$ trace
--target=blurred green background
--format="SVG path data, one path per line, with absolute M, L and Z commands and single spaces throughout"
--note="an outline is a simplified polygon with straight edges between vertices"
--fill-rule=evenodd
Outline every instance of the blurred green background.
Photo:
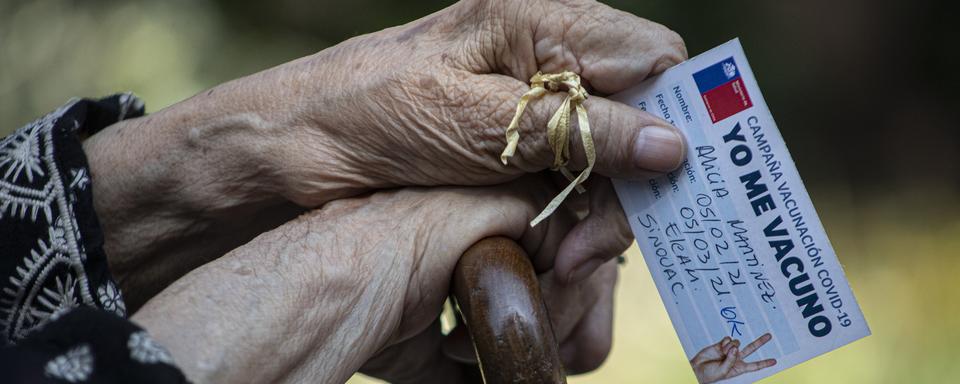
M 766 97 L 839 255 L 874 335 L 766 380 L 771 383 L 960 383 L 960 190 L 960 101 L 955 90 L 960 84 L 960 71 L 950 69 L 960 62 L 960 33 L 948 2 L 848 0 L 768 1 L 704 1 L 616 0 L 610 5 L 667 25 L 684 36 L 692 56 L 739 35 Z M 316 0 L 217 0 L 121 1 L 0 0 L 0 133 L 5 134 L 75 96 L 97 96 L 130 89 L 146 99 L 148 111 L 157 110 L 214 85 L 320 50 L 347 38 L 413 20 L 448 5 L 450 1 L 351 0 L 347 2 Z M 649 382 L 693 382 L 693 376 L 646 269 L 634 247 L 618 291 L 614 350 L 605 365 L 595 373 L 571 379 L 573 383 Z

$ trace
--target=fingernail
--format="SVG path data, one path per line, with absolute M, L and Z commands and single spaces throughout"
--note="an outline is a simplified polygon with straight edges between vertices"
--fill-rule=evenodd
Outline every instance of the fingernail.
M 571 271 L 567 277 L 567 284 L 581 282 L 588 277 L 597 269 L 602 265 L 604 261 L 600 259 L 593 258 L 585 261 Z
M 655 126 L 648 126 L 641 129 L 634 147 L 636 165 L 642 168 L 658 172 L 667 172 L 676 169 L 682 162 L 685 156 L 684 140 L 677 129 L 671 127 Z

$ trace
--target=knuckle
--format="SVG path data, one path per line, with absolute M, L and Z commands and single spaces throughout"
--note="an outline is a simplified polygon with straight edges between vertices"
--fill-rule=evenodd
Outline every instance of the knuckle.
M 489 85 L 462 90 L 464 97 L 464 107 L 460 109 L 460 115 L 457 120 L 458 125 L 468 130 L 471 138 L 467 140 L 475 153 L 492 153 L 499 154 L 505 144 L 505 138 L 504 133 L 512 118 L 512 113 L 515 106 L 511 106 L 510 97 L 505 93 Z
M 481 115 L 480 118 L 487 117 L 492 124 L 505 129 L 511 121 L 515 113 L 517 103 L 519 99 L 519 94 L 522 90 L 505 89 L 497 87 L 491 85 L 487 87 L 477 95 L 480 107 L 476 111 Z M 520 127 L 523 128 L 523 123 Z
M 642 35 L 649 44 L 645 48 L 650 49 L 652 54 L 657 56 L 653 69 L 655 73 L 660 72 L 687 59 L 687 51 L 685 43 L 681 35 L 662 24 L 632 15 L 629 15 L 628 22 L 632 27 L 635 33 Z
M 659 49 L 657 53 L 659 57 L 654 68 L 655 72 L 660 72 L 681 62 L 687 59 L 688 55 L 684 40 L 678 33 L 660 24 L 654 23 L 650 23 L 656 26 L 654 33 L 656 41 L 660 42 Z
M 593 137 L 597 149 L 598 161 L 608 165 L 621 164 L 623 160 L 629 158 L 636 131 L 628 128 L 636 125 L 635 120 L 630 118 L 633 111 L 624 109 L 617 105 L 612 105 L 605 102 L 601 108 L 595 107 L 589 109 L 590 119 Z
M 506 143 L 505 132 L 515 116 L 518 102 L 525 89 L 521 86 L 490 85 L 479 91 L 475 91 L 471 97 L 475 99 L 471 103 L 474 107 L 465 109 L 470 119 L 460 123 L 475 131 L 474 138 L 480 152 L 500 154 Z M 551 103 L 549 97 L 530 101 L 520 119 L 518 128 L 520 136 L 517 150 L 510 163 L 526 171 L 538 170 L 537 164 L 542 164 L 550 157 L 546 150 L 545 128 L 541 125 L 542 117 Z
M 677 63 L 687 59 L 688 55 L 686 47 L 684 40 L 680 34 L 668 28 L 664 27 L 665 30 L 664 35 L 664 39 L 667 43 L 676 53 L 679 59 Z

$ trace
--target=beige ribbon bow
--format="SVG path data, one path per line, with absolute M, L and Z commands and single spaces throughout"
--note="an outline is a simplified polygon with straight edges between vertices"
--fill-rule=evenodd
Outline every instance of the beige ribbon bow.
M 518 127 L 522 115 L 530 101 L 539 99 L 549 92 L 559 92 L 562 85 L 567 87 L 568 96 L 547 123 L 547 138 L 555 156 L 552 170 L 560 171 L 571 183 L 557 195 L 530 224 L 532 228 L 551 215 L 575 188 L 579 193 L 585 192 L 581 184 L 589 177 L 596 159 L 595 147 L 592 138 L 586 109 L 583 103 L 589 95 L 582 86 L 579 75 L 568 71 L 557 74 L 543 74 L 539 72 L 531 78 L 531 88 L 520 98 L 515 115 L 506 130 L 507 145 L 501 155 L 501 160 L 504 165 L 508 165 L 508 159 L 514 155 L 520 138 Z M 574 108 L 577 114 L 581 139 L 587 159 L 587 167 L 575 178 L 566 167 L 570 157 L 569 148 L 570 114 Z

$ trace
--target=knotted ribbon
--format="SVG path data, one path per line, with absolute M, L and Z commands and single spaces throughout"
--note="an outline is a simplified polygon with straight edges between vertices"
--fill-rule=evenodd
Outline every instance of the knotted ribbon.
M 504 165 L 508 165 L 508 160 L 516 151 L 520 137 L 519 132 L 519 122 L 530 101 L 540 99 L 549 92 L 559 92 L 562 86 L 566 86 L 568 95 L 558 109 L 547 123 L 547 134 L 548 142 L 555 156 L 551 169 L 562 173 L 570 182 L 543 210 L 540 214 L 530 222 L 532 228 L 551 215 L 575 188 L 579 193 L 585 192 L 581 184 L 589 177 L 596 159 L 596 154 L 586 109 L 583 103 L 588 97 L 586 90 L 582 87 L 579 75 L 568 71 L 556 74 L 543 74 L 539 72 L 530 79 L 531 87 L 520 99 L 515 115 L 506 130 L 507 144 L 501 155 L 501 160 Z M 566 167 L 570 157 L 569 143 L 570 137 L 570 117 L 572 110 L 576 110 L 579 126 L 579 130 L 587 162 L 586 168 L 575 177 Z

